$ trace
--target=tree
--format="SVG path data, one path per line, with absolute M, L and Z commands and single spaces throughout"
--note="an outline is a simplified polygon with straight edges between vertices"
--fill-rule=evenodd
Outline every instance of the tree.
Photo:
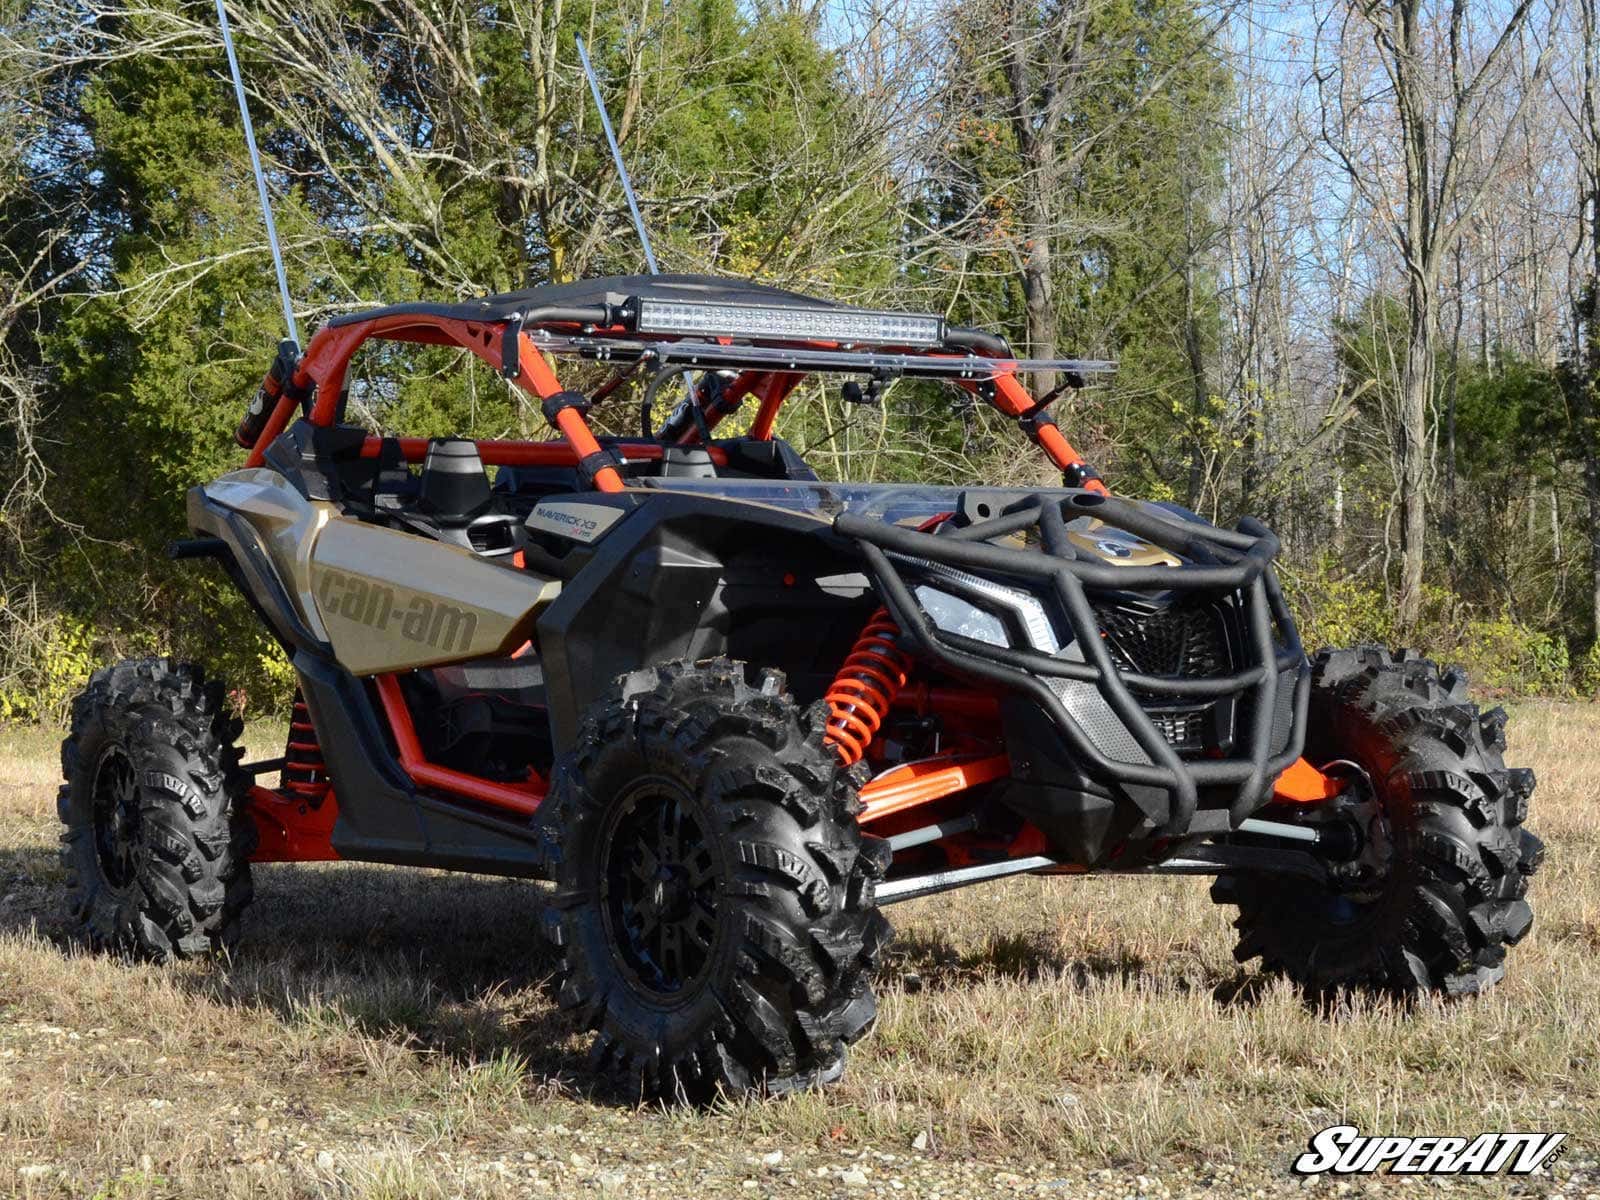
M 686 6 L 442 3 L 245 0 L 231 11 L 302 329 L 339 312 L 379 303 L 499 292 L 573 275 L 638 270 L 641 258 L 576 56 L 574 34 L 587 38 L 666 268 L 749 273 L 870 296 L 892 277 L 895 190 L 883 123 L 845 83 L 838 58 L 819 43 L 813 17 L 713 0 Z M 51 104 L 30 93 L 15 145 L 34 148 L 23 193 L 0 201 L 10 220 L 0 234 L 0 321 L 7 291 L 32 304 L 58 272 L 67 245 L 85 253 L 78 295 L 57 298 L 29 371 L 0 371 L 0 390 L 26 382 L 29 403 L 53 408 L 51 439 L 29 443 L 0 416 L 0 451 L 36 493 L 47 468 L 56 478 L 42 493 L 84 536 L 43 538 L 34 549 L 52 558 L 51 598 L 127 649 L 200 642 L 219 605 L 236 617 L 226 642 L 252 671 L 258 650 L 247 614 L 203 577 L 168 566 L 159 548 L 182 529 L 185 490 L 238 462 L 230 431 L 266 366 L 280 325 L 264 237 L 213 9 L 193 0 L 37 0 L 33 51 L 0 60 L 33 88 L 52 78 Z M 543 418 L 491 372 L 474 369 L 469 356 L 432 347 L 375 346 L 354 364 L 350 409 L 353 420 L 425 434 L 538 435 Z M 41 207 L 53 187 L 77 207 Z M 210 592 L 202 606 L 178 599 L 198 588 Z
M 1422 600 L 1430 477 L 1429 407 L 1434 387 L 1439 334 L 1439 292 L 1443 267 L 1510 145 L 1509 123 L 1495 120 L 1495 90 L 1510 85 L 1509 60 L 1526 31 L 1534 0 L 1518 0 L 1497 24 L 1486 52 L 1474 52 L 1479 23 L 1468 0 L 1432 4 L 1425 0 L 1351 0 L 1345 21 L 1362 25 L 1370 35 L 1385 86 L 1369 91 L 1348 64 L 1318 72 L 1319 86 L 1338 76 L 1337 102 L 1324 104 L 1324 139 L 1346 169 L 1348 181 L 1387 217 L 1388 231 L 1404 265 L 1407 326 L 1395 436 L 1402 537 L 1402 563 L 1398 605 L 1401 628 L 1415 628 Z M 1528 85 L 1520 90 L 1508 116 L 1514 124 L 1546 69 L 1549 37 L 1540 46 Z M 1384 179 L 1398 158 L 1399 194 L 1385 190 Z M 1488 145 L 1487 161 L 1475 172 L 1470 152 L 1477 145 Z M 1361 58 L 1346 31 L 1340 48 L 1356 62 Z M 1388 115 L 1383 127 L 1373 122 L 1375 111 Z M 1561 0 L 1551 0 L 1552 25 Z
M 1583 183 L 1578 210 L 1578 247 L 1587 248 L 1588 256 L 1572 305 L 1573 355 L 1566 374 L 1575 445 L 1580 459 L 1588 514 L 1589 574 L 1589 603 L 1591 646 L 1600 647 L 1600 14 L 1598 0 L 1579 0 L 1578 74 L 1581 81 L 1577 110 L 1570 110 Z
M 1230 81 L 1215 40 L 1217 29 L 1186 0 L 1017 0 L 1000 6 L 971 2 L 951 10 L 949 63 L 943 66 L 945 124 L 926 164 L 909 256 L 913 271 L 946 306 L 1008 329 L 1035 358 L 1068 353 L 1121 359 L 1107 421 L 1128 434 L 1127 473 L 1192 491 L 1194 448 L 1182 473 L 1174 471 L 1164 431 L 1206 420 L 1211 394 L 1211 363 L 1220 321 L 1207 255 L 1217 238 L 1212 209 L 1221 178 L 1220 127 Z M 1058 382 L 1054 371 L 1039 371 L 1029 380 L 1036 395 L 1048 395 Z

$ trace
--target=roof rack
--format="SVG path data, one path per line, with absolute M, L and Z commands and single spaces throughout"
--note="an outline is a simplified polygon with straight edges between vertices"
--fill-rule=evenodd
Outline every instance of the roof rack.
M 939 353 L 905 353 L 820 349 L 799 346 L 725 345 L 716 342 L 561 335 L 528 329 L 533 344 L 542 351 L 602 361 L 652 361 L 663 366 L 673 364 L 719 369 L 755 368 L 775 372 L 813 373 L 820 372 L 870 373 L 936 379 L 979 380 L 1016 372 L 1057 371 L 1085 376 L 1113 372 L 1117 364 L 1107 360 L 990 358 L 967 354 Z

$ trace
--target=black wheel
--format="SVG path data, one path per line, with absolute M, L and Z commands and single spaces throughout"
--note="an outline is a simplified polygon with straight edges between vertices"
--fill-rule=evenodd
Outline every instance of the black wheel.
M 62 747 L 63 784 L 58 797 L 71 918 L 93 946 L 159 961 L 204 953 L 230 945 L 236 937 L 240 912 L 252 896 L 248 857 L 255 844 L 255 828 L 241 806 L 248 782 L 238 769 L 240 751 L 233 745 L 242 724 L 226 710 L 221 684 L 206 681 L 199 667 L 159 659 L 127 661 L 97 672 L 74 704 L 71 729 Z
M 1214 900 L 1239 906 L 1237 959 L 1261 957 L 1264 966 L 1320 993 L 1357 985 L 1405 995 L 1429 991 L 1457 995 L 1479 992 L 1502 978 L 1506 953 L 1531 927 L 1532 911 L 1525 898 L 1528 882 L 1544 855 L 1541 841 L 1522 827 L 1535 781 L 1532 771 L 1505 767 L 1504 710 L 1481 713 L 1467 698 L 1465 676 L 1409 654 L 1365 647 L 1322 652 L 1316 657 L 1305 756 L 1316 765 L 1341 764 L 1358 782 L 1353 800 L 1327 817 L 1351 821 L 1361 832 L 1362 852 L 1337 868 L 1331 887 L 1285 877 L 1237 874 L 1220 877 L 1211 890 Z
M 597 1070 L 618 1072 L 650 1095 L 697 1101 L 754 1091 L 776 1093 L 830 1081 L 842 1072 L 846 1046 L 866 1033 L 876 1013 L 869 980 L 889 927 L 874 906 L 874 888 L 887 863 L 886 844 L 858 832 L 854 783 L 821 742 L 822 714 L 800 712 L 784 693 L 782 675 L 722 660 L 648 668 L 632 673 L 586 715 L 573 751 L 561 760 L 543 818 L 547 869 L 556 887 L 544 920 L 561 959 L 555 986 L 558 999 L 597 1031 L 592 1058 Z

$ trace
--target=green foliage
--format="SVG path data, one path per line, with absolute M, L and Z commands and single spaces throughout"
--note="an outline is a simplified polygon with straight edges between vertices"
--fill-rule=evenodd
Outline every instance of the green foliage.
M 669 7 L 653 48 L 678 76 L 693 83 L 676 95 L 654 97 L 664 111 L 652 124 L 638 167 L 646 178 L 688 179 L 712 192 L 710 201 L 655 222 L 656 236 L 706 252 L 718 271 L 736 275 L 763 275 L 797 254 L 792 240 L 803 227 L 802 214 L 826 208 L 835 214 L 827 224 L 831 251 L 813 274 L 825 287 L 855 290 L 880 284 L 892 275 L 892 261 L 880 252 L 896 236 L 893 188 L 849 177 L 849 166 L 863 121 L 858 99 L 840 86 L 836 57 L 820 48 L 815 20 L 797 9 L 762 4 L 752 9 L 729 0 L 699 0 L 681 8 Z
M 5 658 L 8 715 L 52 712 L 90 659 L 137 651 L 202 658 L 256 701 L 282 702 L 293 681 L 244 601 L 206 565 L 169 563 L 163 545 L 185 533 L 185 492 L 241 463 L 231 432 L 270 359 L 280 318 L 237 110 L 214 55 L 176 52 L 116 56 L 66 84 L 76 126 L 64 130 L 95 227 L 80 234 L 98 250 L 85 298 L 57 303 L 37 342 L 50 371 L 49 506 L 64 525 L 37 553 L 52 562 L 43 600 L 61 631 Z M 348 95 L 284 96 L 284 103 L 325 107 L 325 121 L 289 129 L 257 110 L 258 135 L 276 169 L 274 210 L 289 257 L 291 291 L 302 305 L 396 302 L 473 287 L 503 291 L 560 274 L 600 214 L 570 211 L 581 224 L 542 228 L 523 198 L 455 161 L 517 151 L 553 128 L 571 131 L 564 168 L 614 189 L 585 89 L 564 89 L 550 110 L 515 23 L 491 16 L 463 30 L 482 109 L 459 111 L 459 128 L 440 128 L 429 114 L 466 99 L 438 91 L 450 76 L 424 46 L 413 71 L 396 62 L 387 47 L 407 40 L 406 16 L 364 4 L 341 10 L 313 1 L 305 18 L 348 30 Z M 794 11 L 749 11 L 723 0 L 667 8 L 639 31 L 633 8 L 570 12 L 547 32 L 570 58 L 574 32 L 589 36 L 603 77 L 622 76 L 640 36 L 654 59 L 648 108 L 634 113 L 629 155 L 647 193 L 710 195 L 711 202 L 653 216 L 659 243 L 709 251 L 725 270 L 761 272 L 802 215 L 824 202 L 839 208 L 827 258 L 835 285 L 862 288 L 889 269 L 875 249 L 893 242 L 892 190 L 847 184 L 855 99 L 809 21 Z M 545 436 L 539 412 L 469 354 L 435 347 L 371 343 L 351 364 L 350 420 L 411 435 Z M 421 175 L 390 172 L 372 141 L 350 122 L 367 87 L 391 127 L 438 150 Z M 162 0 L 124 19 L 126 36 L 156 38 L 185 8 L 180 0 Z M 378 193 L 360 200 L 402 237 L 359 228 L 361 211 L 333 180 L 369 179 Z M 240 47 L 250 78 L 270 90 L 278 75 L 260 60 L 243 23 Z M 605 246 L 588 270 L 637 269 L 636 246 Z
M 1464 364 L 1459 374 L 1456 413 L 1458 470 L 1474 479 L 1489 481 L 1504 479 L 1512 488 L 1527 486 L 1529 471 L 1547 476 L 1552 464 L 1551 445 L 1561 434 L 1566 412 L 1560 381 L 1553 368 L 1504 351 L 1492 370 L 1479 363 Z M 1522 465 L 1520 474 L 1506 471 L 1508 460 Z
M 1397 627 L 1395 606 L 1379 584 L 1341 574 L 1334 556 L 1324 555 L 1309 570 L 1285 572 L 1285 582 L 1304 644 L 1311 650 L 1368 643 L 1394 646 L 1407 645 L 1444 664 L 1463 667 L 1475 689 L 1506 696 L 1590 694 L 1600 685 L 1600 652 L 1592 650 L 1574 666 L 1566 643 L 1559 635 L 1529 626 L 1510 615 L 1464 603 L 1457 594 L 1435 585 L 1425 591 L 1422 620 L 1408 637 Z
M 1408 334 L 1408 317 L 1404 301 L 1392 295 L 1377 293 L 1367 297 L 1353 315 L 1335 322 L 1336 350 L 1340 366 L 1353 383 L 1369 382 L 1375 385 L 1364 392 L 1364 410 L 1371 413 L 1384 404 L 1393 404 L 1397 399 L 1403 372 Z
M 6 668 L 0 676 L 0 723 L 21 722 L 65 723 L 72 701 L 101 662 L 97 655 L 94 629 L 63 614 L 21 614 L 10 611 L 0 595 L 0 663 Z
M 1477 686 L 1502 694 L 1535 695 L 1561 695 L 1571 691 L 1570 665 L 1566 643 L 1550 635 L 1527 627 L 1502 614 L 1463 622 L 1452 629 L 1441 630 L 1437 637 L 1440 658 L 1464 666 Z
M 1284 587 L 1292 602 L 1302 641 L 1308 649 L 1349 646 L 1364 643 L 1390 643 L 1395 635 L 1393 606 L 1380 589 L 1368 581 L 1353 579 L 1341 573 L 1333 557 L 1325 555 L 1305 570 L 1286 569 L 1282 571 Z
M 1196 468 L 1215 418 L 1206 373 L 1223 335 L 1216 283 L 1194 252 L 1214 234 L 1211 214 L 1222 183 L 1222 147 L 1232 80 L 1226 65 L 1209 46 L 1206 20 L 1188 0 L 1115 0 L 1091 8 L 1080 47 L 1057 32 L 1036 34 L 1029 46 L 1036 55 L 1074 53 L 1062 133 L 1072 165 L 1039 214 L 1028 213 L 1026 180 L 1038 173 L 1019 145 L 1008 82 L 994 48 L 994 6 L 972 1 L 956 8 L 956 36 L 973 81 L 925 208 L 928 223 L 951 228 L 952 246 L 923 267 L 927 283 L 974 322 L 1002 328 L 1020 345 L 1025 345 L 1024 301 L 1017 266 L 1035 236 L 1051 241 L 1058 347 L 1119 362 L 1110 384 L 1086 396 L 1078 418 L 1089 426 L 1113 425 L 1122 436 L 1104 449 L 1104 462 L 1129 491 L 1169 493 L 1192 502 Z M 1045 0 L 1024 7 L 1026 23 L 1041 30 L 1062 17 L 1061 5 Z
M 1589 649 L 1577 660 L 1574 669 L 1574 691 L 1581 698 L 1600 700 L 1600 641 L 1591 642 Z

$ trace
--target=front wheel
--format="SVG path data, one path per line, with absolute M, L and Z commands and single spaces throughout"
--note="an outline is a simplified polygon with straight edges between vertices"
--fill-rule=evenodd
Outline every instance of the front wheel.
M 57 798 L 71 919 L 93 947 L 160 961 L 228 948 L 237 938 L 240 913 L 251 898 L 249 856 L 255 845 L 255 828 L 243 808 L 248 782 L 238 768 L 240 721 L 227 710 L 221 684 L 207 681 L 198 667 L 156 658 L 123 662 L 96 672 L 74 704 L 70 731 L 62 747 L 63 784 Z
M 1322 652 L 1316 657 L 1305 756 L 1317 766 L 1335 764 L 1352 774 L 1358 795 L 1346 815 L 1360 827 L 1364 849 L 1355 861 L 1336 867 L 1328 885 L 1286 877 L 1237 873 L 1220 876 L 1212 888 L 1213 900 L 1239 906 L 1237 959 L 1261 958 L 1265 967 L 1319 993 L 1357 985 L 1402 995 L 1432 991 L 1456 996 L 1480 991 L 1502 978 L 1506 949 L 1524 937 L 1533 920 L 1526 887 L 1543 856 L 1542 842 L 1522 826 L 1535 780 L 1530 770 L 1509 768 L 1503 763 L 1505 711 L 1480 712 L 1467 698 L 1465 676 L 1409 654 L 1365 647 Z
M 854 783 L 821 742 L 822 723 L 783 695 L 781 675 L 722 660 L 651 667 L 631 673 L 586 715 L 572 753 L 561 760 L 543 818 L 547 870 L 556 884 L 545 927 L 560 956 L 556 997 L 596 1031 L 593 1061 L 653 1095 L 697 1101 L 755 1091 L 777 1093 L 830 1081 L 842 1072 L 846 1046 L 867 1032 L 876 1013 L 870 977 L 889 927 L 874 905 L 874 886 L 886 864 L 883 842 L 858 831 Z

